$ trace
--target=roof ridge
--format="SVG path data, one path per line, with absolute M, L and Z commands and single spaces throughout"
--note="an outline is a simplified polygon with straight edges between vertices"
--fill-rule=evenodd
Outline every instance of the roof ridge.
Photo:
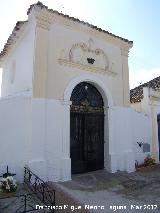
M 66 15 L 55 10 L 51 9 L 49 9 L 47 5 L 46 7 L 42 2 L 38 1 L 38 2 L 33 4 L 28 8 L 27 15 L 29 15 L 33 7 L 37 7 L 37 6 L 41 8 L 41 9 L 45 8 L 47 10 L 52 13 L 57 14 L 64 17 L 76 22 L 81 23 L 87 26 L 100 32 L 106 33 L 107 34 L 115 38 L 117 38 L 132 45 L 133 43 L 133 41 L 129 41 L 129 40 L 116 35 L 111 33 L 96 26 L 84 21 L 82 21 L 77 18 L 72 17 L 68 15 Z M 4 46 L 2 51 L 0 53 L 0 59 L 7 54 L 7 52 L 10 46 L 14 41 L 14 39 L 18 30 L 20 30 L 21 26 L 27 22 L 29 21 L 27 20 L 25 21 L 18 21 L 15 26 L 12 32 L 7 40 L 7 41 Z
M 103 32 L 114 37 L 122 40 L 129 43 L 129 44 L 133 44 L 133 41 L 131 41 L 125 38 L 121 37 L 109 32 L 109 31 L 104 30 L 99 27 L 96 26 L 87 22 L 81 20 L 77 18 L 64 14 L 57 11 L 58 10 L 49 9 L 48 6 L 44 5 L 42 2 L 38 1 L 38 2 L 31 5 L 30 6 L 27 12 L 27 14 L 28 16 L 31 11 L 33 7 L 37 6 L 41 8 L 41 9 L 45 8 L 46 9 L 50 12 L 55 13 L 61 16 L 65 17 L 74 21 L 76 21 L 83 24 L 88 25 L 88 27 L 90 27 L 98 31 Z

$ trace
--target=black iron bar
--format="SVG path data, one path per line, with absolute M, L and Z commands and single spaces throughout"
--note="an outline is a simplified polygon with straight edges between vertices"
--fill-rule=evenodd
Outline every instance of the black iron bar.
M 45 190 L 44 189 L 44 185 L 42 183 L 43 189 L 42 187 L 43 190 L 42 195 L 42 199 L 44 202 L 44 194 L 45 196 L 44 192 Z
M 37 190 L 37 178 L 35 178 L 35 187 L 34 188 L 36 192 Z
M 25 197 L 24 202 L 24 210 L 26 213 L 27 200 L 27 195 L 24 195 L 24 199 Z

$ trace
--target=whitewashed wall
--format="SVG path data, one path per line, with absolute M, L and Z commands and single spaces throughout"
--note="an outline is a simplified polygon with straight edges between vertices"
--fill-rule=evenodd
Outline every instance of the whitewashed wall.
M 71 179 L 70 162 L 70 140 L 64 136 L 70 135 L 70 127 L 69 123 L 70 113 L 70 105 L 65 105 L 64 101 L 56 100 L 36 99 L 32 99 L 32 133 L 31 156 L 27 164 L 33 172 L 45 180 L 56 181 L 62 180 L 62 181 Z M 64 128 L 69 130 L 65 132 Z
M 23 95 L 19 95 L 21 96 L 17 96 L 9 98 L 5 98 L 0 100 L 0 174 L 6 172 L 6 168 L 7 164 L 9 167 L 9 171 L 17 174 L 16 176 L 19 181 L 23 181 L 23 173 L 24 169 L 23 168 L 25 164 L 28 160 L 30 156 L 29 157 L 30 143 L 30 131 L 31 133 L 30 124 L 31 119 L 30 112 L 30 102 L 31 100 L 29 96 Z
M 140 148 L 137 142 L 147 143 L 150 144 L 150 151 L 152 151 L 152 127 L 151 118 L 147 115 L 144 113 L 137 112 L 130 108 L 117 107 L 113 107 L 111 111 L 112 116 L 112 120 L 110 123 L 110 125 L 113 130 L 112 141 L 110 141 L 109 151 L 111 157 L 113 154 L 114 161 L 112 161 L 112 166 L 114 167 L 115 165 L 115 170 L 128 171 L 128 172 L 133 171 L 134 165 L 136 160 L 140 164 L 144 162 L 144 158 L 149 154 L 151 154 L 151 152 L 144 153 L 143 151 L 143 147 Z
M 135 160 L 137 160 L 139 164 L 143 163 L 144 162 L 144 158 L 149 154 L 151 153 L 149 152 L 145 153 L 143 151 L 143 146 L 141 147 L 136 143 L 139 142 L 146 143 L 150 144 L 150 150 L 151 152 L 152 146 L 152 137 L 151 133 L 152 131 L 151 120 L 149 116 L 144 113 L 136 112 L 137 111 L 132 111 L 132 130 L 132 134 L 133 148 L 135 155 Z
M 118 107 L 113 107 L 109 112 L 109 125 L 112 130 L 109 134 L 112 134 L 112 140 L 109 141 L 109 151 L 111 158 L 113 154 L 114 159 L 111 164 L 114 168 L 115 166 L 114 172 L 118 170 L 123 171 L 131 172 L 134 171 L 134 161 L 135 163 L 134 157 L 134 153 L 132 149 L 132 139 L 131 120 L 131 116 L 132 116 L 130 108 Z
M 35 35 L 33 26 L 27 26 L 27 27 L 23 33 L 22 33 L 20 41 L 14 46 L 5 60 L 2 67 L 3 69 L 2 83 L 1 90 L 1 96 L 3 97 L 14 94 L 19 93 L 23 91 L 31 90 L 32 86 L 32 74 L 33 70 L 34 50 L 34 35 Z
M 135 109 L 137 112 L 142 112 L 142 103 L 141 102 L 137 102 L 135 103 L 131 103 L 131 108 Z
M 31 136 L 32 140 L 31 147 L 31 155 L 29 160 L 27 164 L 33 172 L 45 180 L 49 180 L 56 181 L 61 180 L 70 179 L 70 173 L 69 174 L 69 178 L 67 174 L 63 175 L 65 169 L 70 172 L 70 165 L 66 169 L 63 163 L 65 164 L 67 160 L 70 162 L 70 153 L 68 152 L 67 158 L 64 163 L 63 160 L 65 157 L 65 152 L 71 148 L 69 143 L 67 149 L 64 150 L 63 145 L 63 141 L 67 141 L 67 138 L 63 138 L 63 125 L 66 125 L 66 129 L 67 127 L 69 132 L 70 130 L 69 125 L 67 125 L 67 120 L 64 120 L 64 114 L 63 112 L 65 109 L 64 105 L 58 100 L 52 100 L 40 99 L 32 99 L 32 131 Z M 69 119 L 70 112 L 69 110 L 69 114 L 67 118 Z M 67 133 L 70 134 L 70 132 Z

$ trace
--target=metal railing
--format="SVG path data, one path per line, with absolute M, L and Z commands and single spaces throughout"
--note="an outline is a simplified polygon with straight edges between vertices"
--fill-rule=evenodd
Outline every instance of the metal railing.
M 19 195 L 0 197 L 0 201 L 5 200 L 4 202 L 7 203 L 7 207 L 1 208 L 0 206 L 0 212 L 6 212 L 7 208 L 11 208 L 11 212 L 14 213 L 24 213 L 36 211 L 39 211 L 38 205 L 42 211 L 42 209 L 46 212 L 54 213 L 55 211 L 54 206 L 55 208 L 55 190 L 51 189 L 49 185 L 46 183 L 29 169 L 30 168 L 24 167 L 24 183 L 29 189 L 33 191 L 32 193 L 28 193 Z M 7 212 L 10 211 L 9 209 Z
M 50 205 L 55 206 L 55 190 L 51 190 L 49 185 L 46 183 L 40 178 L 29 169 L 30 168 L 24 167 L 24 184 L 26 184 L 34 193 L 38 192 L 37 196 L 38 196 L 41 201 L 46 205 Z

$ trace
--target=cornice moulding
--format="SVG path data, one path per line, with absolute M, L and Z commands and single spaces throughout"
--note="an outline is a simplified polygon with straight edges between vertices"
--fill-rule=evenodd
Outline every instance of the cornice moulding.
M 107 70 L 97 67 L 96 67 L 92 65 L 86 65 L 78 63 L 71 62 L 67 60 L 63 59 L 58 59 L 59 64 L 62 65 L 76 68 L 81 69 L 87 71 L 89 71 L 104 74 L 102 75 L 107 75 L 105 74 L 113 76 L 117 75 L 117 73 L 109 70 L 107 68 Z

